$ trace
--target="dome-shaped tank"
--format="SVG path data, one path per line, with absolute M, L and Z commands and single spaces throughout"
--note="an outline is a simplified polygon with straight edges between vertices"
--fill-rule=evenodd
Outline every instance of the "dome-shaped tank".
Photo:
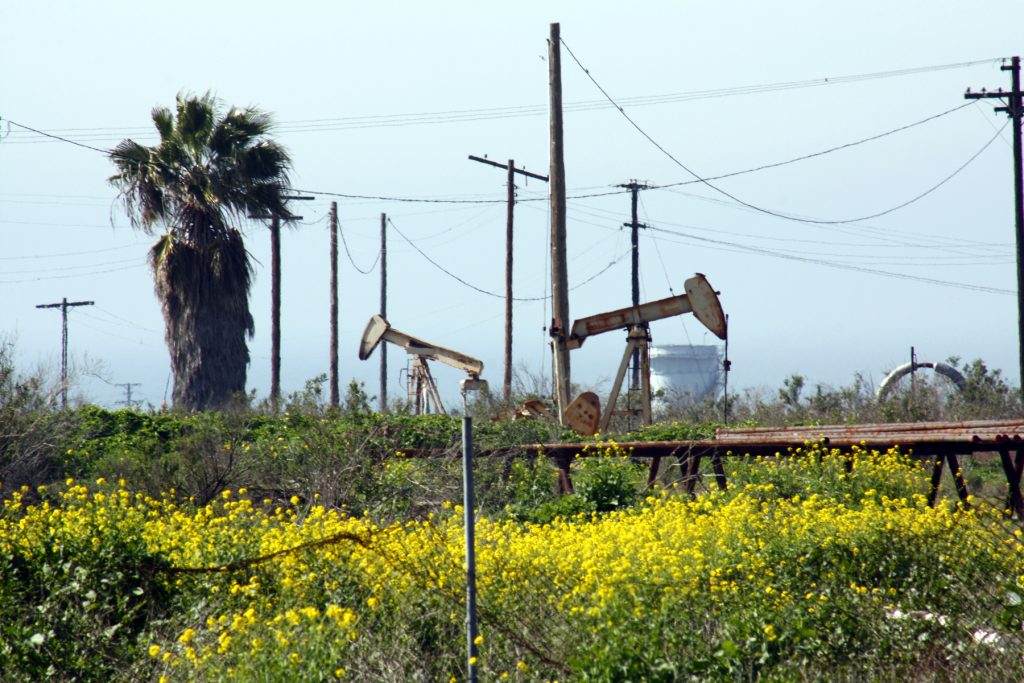
M 721 351 L 719 346 L 711 345 L 651 345 L 650 350 L 651 380 L 651 391 L 661 402 L 690 401 L 698 401 L 717 397 L 722 381 Z

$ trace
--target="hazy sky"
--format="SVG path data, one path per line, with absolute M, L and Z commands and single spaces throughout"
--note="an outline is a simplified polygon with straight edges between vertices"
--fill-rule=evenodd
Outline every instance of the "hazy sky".
M 257 105 L 276 116 L 278 138 L 294 155 L 293 187 L 318 197 L 299 206 L 305 222 L 283 236 L 282 389 L 292 392 L 328 368 L 328 208 L 337 200 L 343 233 L 355 267 L 368 270 L 378 254 L 380 213 L 394 221 L 388 237 L 389 319 L 401 330 L 478 357 L 492 386 L 501 387 L 504 301 L 504 287 L 505 174 L 466 158 L 472 153 L 548 174 L 548 26 L 558 20 L 566 45 L 649 139 L 614 108 L 563 47 L 563 71 L 571 318 L 629 304 L 629 196 L 616 185 L 635 179 L 663 187 L 641 193 L 642 300 L 670 296 L 693 271 L 706 274 L 730 316 L 731 387 L 776 387 L 793 372 L 832 386 L 849 383 L 856 371 L 878 380 L 916 347 L 921 360 L 981 357 L 1015 382 L 1018 376 L 1010 131 L 989 99 L 885 137 L 795 163 L 700 184 L 688 170 L 708 178 L 794 159 L 892 131 L 962 106 L 965 89 L 1010 87 L 999 60 L 1023 52 L 1024 3 L 1017 0 L 878 2 L 524 2 L 502 5 L 478 2 L 9 2 L 0 25 L 0 58 L 6 66 L 0 97 L 0 334 L 15 339 L 22 366 L 59 363 L 60 311 L 34 308 L 64 298 L 97 302 L 70 312 L 70 353 L 114 384 L 139 383 L 132 396 L 159 405 L 167 392 L 169 369 L 161 316 L 144 257 L 155 238 L 132 231 L 107 179 L 114 169 L 103 153 L 27 133 L 13 122 L 106 150 L 125 137 L 152 144 L 151 107 L 173 104 L 176 93 L 213 91 L 228 105 Z M 548 289 L 548 206 L 543 182 L 521 184 L 516 212 L 515 287 L 518 298 L 543 298 Z M 378 305 L 378 270 L 361 274 L 341 251 L 341 374 L 377 393 L 377 362 L 356 357 L 359 334 Z M 255 221 L 245 228 L 257 271 L 250 304 L 257 322 L 248 385 L 264 397 L 269 387 L 269 236 Z M 515 306 L 515 360 L 524 376 L 547 373 L 549 309 L 544 301 L 522 301 Z M 609 333 L 573 352 L 573 381 L 606 385 L 619 363 L 625 334 Z M 715 340 L 691 316 L 654 324 L 654 344 L 707 344 Z M 109 406 L 124 398 L 123 388 L 85 377 L 80 390 L 90 399 Z M 392 349 L 390 396 L 399 396 L 403 359 Z M 434 374 L 451 401 L 459 373 L 439 367 Z M 917 198 L 976 157 L 952 179 L 906 207 L 858 222 L 836 222 L 880 214 Z M 330 195 L 432 199 L 417 203 Z

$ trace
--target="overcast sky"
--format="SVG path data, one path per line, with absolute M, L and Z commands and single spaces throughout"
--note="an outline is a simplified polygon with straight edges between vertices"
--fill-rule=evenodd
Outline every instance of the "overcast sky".
M 1023 52 L 1024 4 L 1016 0 L 880 2 L 517 2 L 195 2 L 8 2 L 0 28 L 0 57 L 5 66 L 0 102 L 0 334 L 15 340 L 21 366 L 59 363 L 60 311 L 35 308 L 64 298 L 96 302 L 70 312 L 70 348 L 77 365 L 97 369 L 104 379 L 83 378 L 84 397 L 111 407 L 126 396 L 121 383 L 137 383 L 132 396 L 159 405 L 168 394 L 169 365 L 159 308 L 144 257 L 155 238 L 132 231 L 107 179 L 114 170 L 102 152 L 28 133 L 23 125 L 104 150 L 126 137 L 152 144 L 151 108 L 172 105 L 177 92 L 215 92 L 226 105 L 255 105 L 275 115 L 278 138 L 294 155 L 293 187 L 318 198 L 298 207 L 305 222 L 283 236 L 282 390 L 293 391 L 328 368 L 328 209 L 336 200 L 348 251 L 341 256 L 341 374 L 377 393 L 377 362 L 357 360 L 358 337 L 380 301 L 375 263 L 381 212 L 388 214 L 389 320 L 401 330 L 484 360 L 484 376 L 500 388 L 503 352 L 505 173 L 466 158 L 472 153 L 548 174 L 548 30 L 552 20 L 590 78 L 563 47 L 570 310 L 573 319 L 630 304 L 629 195 L 617 185 L 635 179 L 662 187 L 640 193 L 642 301 L 670 296 L 695 271 L 707 275 L 730 318 L 731 387 L 774 389 L 795 372 L 813 384 L 847 385 L 858 371 L 877 381 L 916 347 L 919 359 L 979 358 L 1018 381 L 1010 129 L 995 100 L 968 103 L 964 90 L 1010 86 L 999 59 Z M 549 288 L 547 186 L 533 180 L 520 184 L 515 247 L 515 296 L 542 300 Z M 269 387 L 269 236 L 262 224 L 244 225 L 257 271 L 250 302 L 256 321 L 248 386 L 264 397 Z M 543 300 L 516 303 L 515 363 L 525 377 L 547 373 L 549 308 Z M 587 386 L 607 385 L 619 362 L 625 334 L 609 333 L 573 352 L 573 380 Z M 653 324 L 654 344 L 709 344 L 718 341 L 690 316 Z M 931 119 L 885 137 L 785 165 L 704 183 L 694 181 L 800 158 Z M 447 399 L 456 397 L 459 373 L 439 367 L 435 373 Z M 401 395 L 399 353 L 390 351 L 390 397 Z M 598 84 L 629 117 L 609 104 Z

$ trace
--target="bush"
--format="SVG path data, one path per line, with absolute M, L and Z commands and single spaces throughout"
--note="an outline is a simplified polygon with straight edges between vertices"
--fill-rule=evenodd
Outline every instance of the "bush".
M 4 514 L 0 521 L 0 660 L 6 681 L 75 680 L 110 680 L 125 674 L 124 668 L 140 673 L 149 669 L 138 636 L 169 615 L 174 592 L 159 571 L 168 566 L 164 558 L 151 552 L 144 539 L 145 517 L 132 507 L 133 499 L 125 489 L 110 489 L 101 480 L 99 490 L 91 494 L 84 486 L 74 485 L 51 505 L 48 500 L 37 506 L 23 507 L 24 489 L 5 501 Z

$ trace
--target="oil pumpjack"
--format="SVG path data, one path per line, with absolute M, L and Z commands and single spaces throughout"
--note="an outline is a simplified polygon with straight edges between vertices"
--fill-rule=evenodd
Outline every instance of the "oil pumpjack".
M 408 385 L 408 399 L 416 414 L 433 412 L 447 415 L 428 364 L 427 360 L 435 360 L 466 372 L 468 377 L 460 382 L 464 395 L 467 390 L 487 390 L 486 380 L 479 379 L 483 369 L 483 362 L 459 352 L 427 342 L 393 328 L 388 321 L 379 315 L 373 315 L 368 323 L 361 340 L 359 352 L 359 360 L 366 360 L 382 340 L 403 348 L 411 357 Z
M 635 349 L 639 350 L 641 384 L 640 389 L 640 417 L 644 424 L 652 423 L 649 350 L 650 342 L 649 322 L 692 312 L 696 318 L 720 339 L 727 339 L 727 323 L 717 293 L 699 272 L 684 282 L 685 294 L 578 319 L 574 322 L 569 335 L 553 342 L 568 350 L 579 349 L 588 337 L 619 329 L 627 329 L 627 344 L 603 413 L 597 395 L 592 392 L 585 392 L 576 397 L 567 407 L 563 416 L 563 423 L 580 433 L 588 435 L 607 430 L 613 415 L 623 413 L 616 410 L 616 404 L 630 359 Z

